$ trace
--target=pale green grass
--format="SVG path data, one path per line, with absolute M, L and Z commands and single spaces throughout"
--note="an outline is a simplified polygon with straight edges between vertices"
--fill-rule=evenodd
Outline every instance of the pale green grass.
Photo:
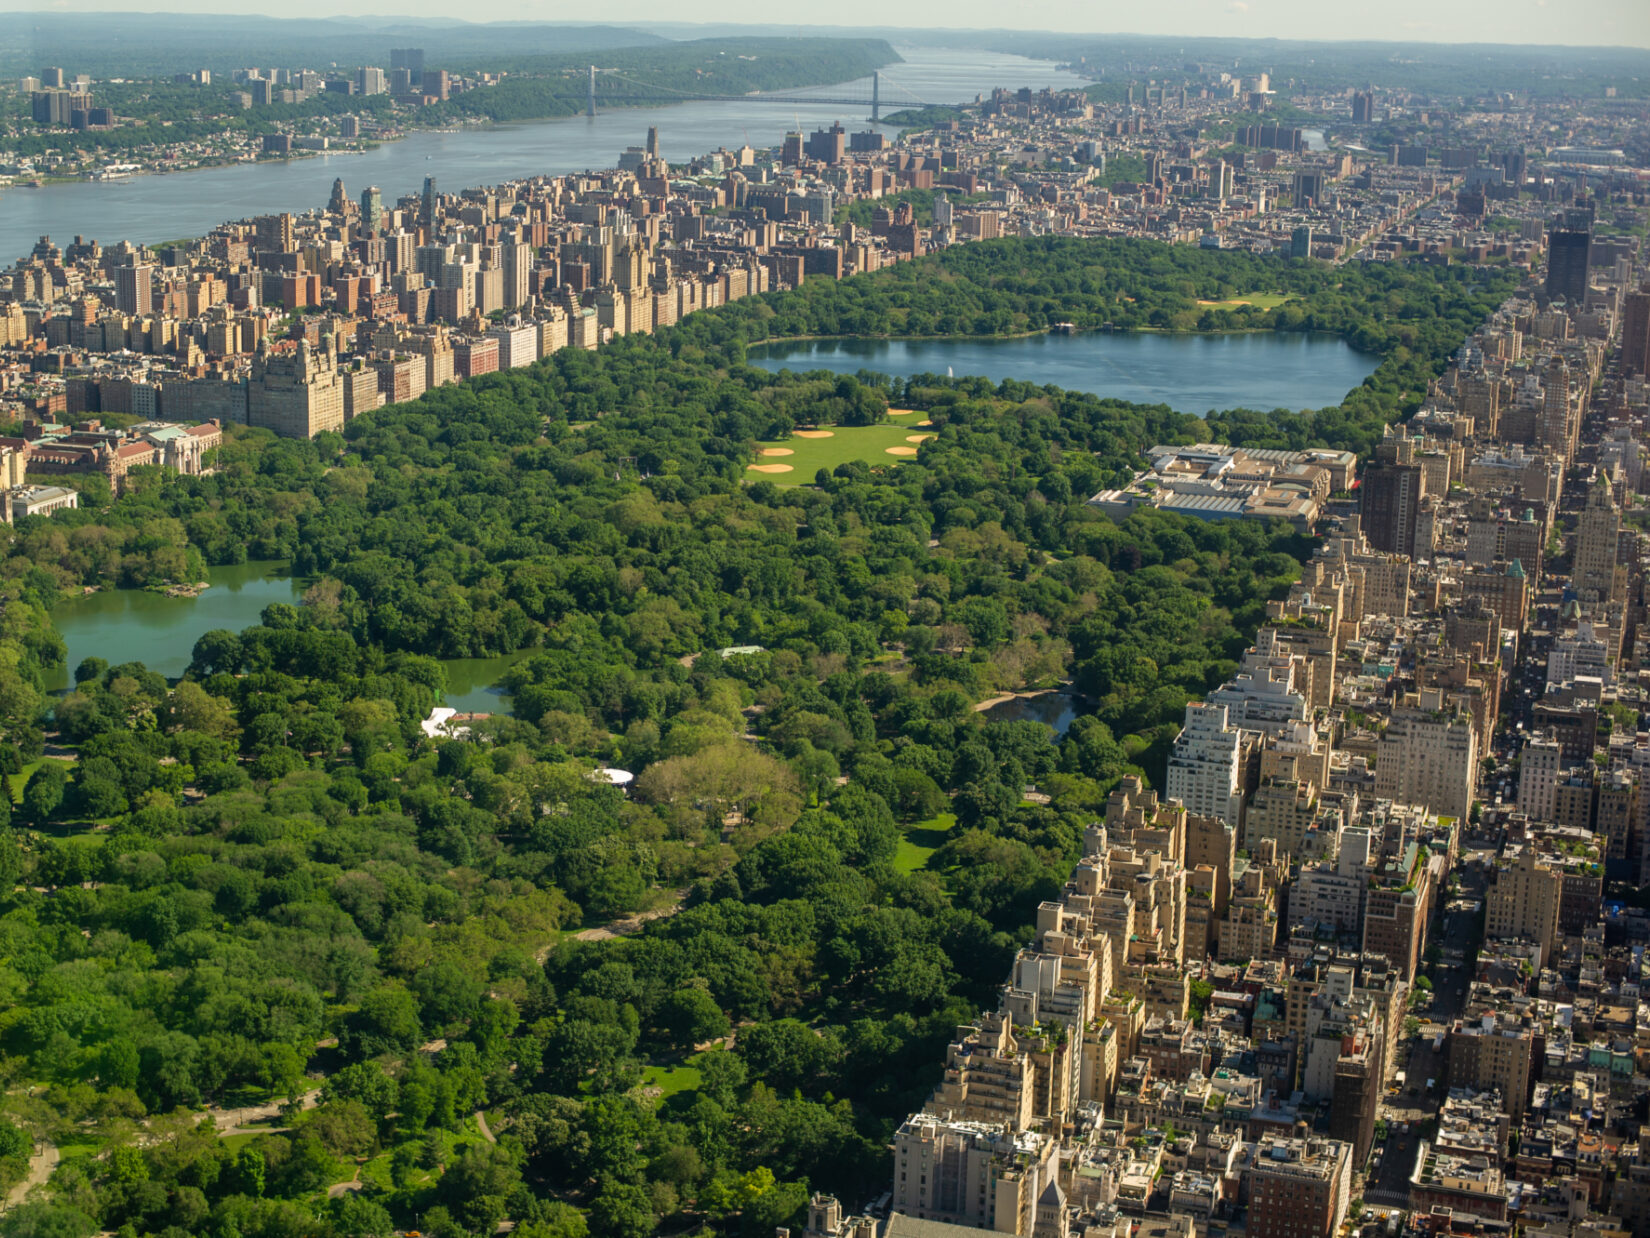
M 789 465 L 789 472 L 765 472 L 749 466 L 745 474 L 747 481 L 768 480 L 780 485 L 811 485 L 819 469 L 833 470 L 840 464 L 858 459 L 873 467 L 896 464 L 913 456 L 889 454 L 888 448 L 913 449 L 919 445 L 907 441 L 910 437 L 933 433 L 932 428 L 914 424 L 926 418 L 921 412 L 890 419 L 889 423 L 860 427 L 820 427 L 830 432 L 830 438 L 789 437 L 783 440 L 761 443 L 758 448 L 788 450 L 793 454 L 782 456 L 760 456 L 752 463 L 757 466 Z
M 1228 310 L 1249 306 L 1265 310 L 1272 309 L 1297 298 L 1294 294 L 1271 293 L 1247 293 L 1240 296 L 1218 301 L 1197 301 L 1198 306 L 1205 308 Z

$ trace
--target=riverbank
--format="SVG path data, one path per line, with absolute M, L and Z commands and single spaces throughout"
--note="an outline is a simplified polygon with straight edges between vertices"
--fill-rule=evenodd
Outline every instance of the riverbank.
M 290 163 L 321 155 L 370 153 L 383 144 L 396 142 L 419 133 L 458 133 L 574 119 L 585 114 L 586 103 L 583 96 L 559 95 L 550 97 L 551 109 L 515 116 L 456 116 L 445 114 L 425 120 L 422 115 L 431 108 L 418 108 L 395 116 L 396 126 L 344 144 L 323 149 L 302 148 L 274 154 L 260 150 L 261 134 L 247 134 L 243 140 L 238 130 L 224 129 L 208 136 L 189 139 L 188 146 L 242 142 L 243 158 L 231 153 L 201 158 L 184 167 L 168 167 L 160 160 L 134 166 L 116 176 L 100 175 L 107 167 L 125 168 L 133 156 L 130 150 L 107 150 L 107 157 L 87 164 L 73 176 L 31 174 L 15 179 L 14 186 L 89 183 L 102 184 L 123 182 L 141 176 L 166 176 L 253 163 Z M 618 112 L 683 106 L 696 100 L 661 90 L 655 98 L 623 97 L 599 102 L 601 110 Z M 794 84 L 776 85 L 746 92 L 748 98 L 758 99 L 764 94 L 825 89 L 850 83 L 804 79 Z M 874 65 L 873 73 L 904 61 L 891 47 L 893 58 Z M 318 138 L 332 141 L 332 134 L 294 134 L 294 141 Z M 539 79 L 517 78 L 512 85 Z M 104 155 L 102 147 L 87 153 Z
M 829 102 L 777 105 L 752 98 L 600 107 L 596 116 L 569 115 L 532 121 L 460 125 L 451 116 L 430 127 L 407 127 L 400 137 L 352 154 L 347 163 L 332 162 L 329 152 L 305 152 L 302 158 L 275 158 L 191 167 L 104 183 L 74 181 L 9 196 L 0 217 L 0 261 L 26 256 L 41 235 L 96 237 L 106 245 L 122 238 L 144 244 L 182 235 L 203 236 L 225 221 L 286 212 L 299 214 L 325 205 L 335 177 L 347 175 L 352 192 L 367 184 L 379 186 L 386 204 L 418 191 L 427 176 L 446 189 L 495 185 L 534 176 L 561 175 L 612 166 L 626 147 L 640 144 L 648 128 L 657 128 L 672 163 L 746 142 L 759 149 L 780 143 L 798 123 L 806 130 L 856 120 L 855 111 Z M 890 67 L 900 89 L 926 101 L 962 101 L 1000 86 L 1058 89 L 1082 85 L 1081 79 L 1056 71 L 1051 63 L 1005 53 L 901 44 L 896 50 L 903 61 Z M 802 88 L 799 93 L 870 98 L 869 77 Z M 884 75 L 883 96 L 889 98 L 895 85 Z

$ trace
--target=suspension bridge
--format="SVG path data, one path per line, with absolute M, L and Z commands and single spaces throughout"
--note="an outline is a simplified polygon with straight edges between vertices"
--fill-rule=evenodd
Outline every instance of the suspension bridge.
M 609 105 L 630 105 L 671 101 L 692 102 L 732 102 L 785 105 L 826 105 L 846 107 L 869 107 L 872 123 L 880 122 L 880 110 L 886 101 L 882 99 L 883 76 L 880 71 L 872 72 L 870 97 L 857 97 L 804 93 L 775 93 L 755 92 L 739 95 L 689 92 L 633 80 L 612 70 L 601 70 L 592 64 L 589 69 L 587 93 L 587 115 L 595 116 L 599 103 Z M 888 84 L 905 97 L 895 104 L 900 108 L 926 106 L 925 102 L 889 78 Z M 604 84 L 609 80 L 616 84 L 611 89 Z

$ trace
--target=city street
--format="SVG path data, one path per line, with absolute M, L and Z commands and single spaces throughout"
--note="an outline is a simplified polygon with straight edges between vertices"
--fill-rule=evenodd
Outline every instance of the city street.
M 1463 840 L 1456 872 L 1462 889 L 1459 897 L 1448 902 L 1432 941 L 1444 952 L 1439 964 L 1425 973 L 1434 984 L 1431 1003 L 1411 1012 L 1421 1023 L 1421 1031 L 1399 1050 L 1398 1067 L 1406 1075 L 1403 1089 L 1385 1096 L 1378 1116 L 1387 1123 L 1388 1140 L 1375 1146 L 1379 1161 L 1365 1185 L 1364 1198 L 1369 1207 L 1408 1207 L 1408 1182 L 1419 1144 L 1448 1090 L 1444 1054 L 1433 1050 L 1434 1039 L 1463 1013 L 1470 974 L 1464 957 L 1477 940 L 1479 911 L 1487 882 L 1487 864 L 1494 854 L 1485 836 Z M 1426 1088 L 1429 1078 L 1437 1082 L 1432 1092 Z

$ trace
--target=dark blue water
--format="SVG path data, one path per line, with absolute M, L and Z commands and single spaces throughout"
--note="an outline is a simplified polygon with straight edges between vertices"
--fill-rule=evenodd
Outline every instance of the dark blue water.
M 865 368 L 901 378 L 923 373 L 983 376 L 995 381 L 1012 378 L 1141 403 L 1162 403 L 1193 416 L 1234 407 L 1301 410 L 1336 405 L 1378 367 L 1379 357 L 1357 351 L 1337 337 L 1297 333 L 1179 334 L 1147 333 L 1043 335 L 1015 339 L 879 340 L 826 340 L 752 348 L 749 363 L 765 369 L 824 370 L 850 374 Z
M 1054 730 L 1056 737 L 1063 736 L 1082 711 L 1083 706 L 1079 698 L 1062 692 L 1051 692 L 1035 697 L 1010 699 L 993 706 L 983 713 L 987 722 L 1007 722 L 1030 721 L 1042 722 Z

